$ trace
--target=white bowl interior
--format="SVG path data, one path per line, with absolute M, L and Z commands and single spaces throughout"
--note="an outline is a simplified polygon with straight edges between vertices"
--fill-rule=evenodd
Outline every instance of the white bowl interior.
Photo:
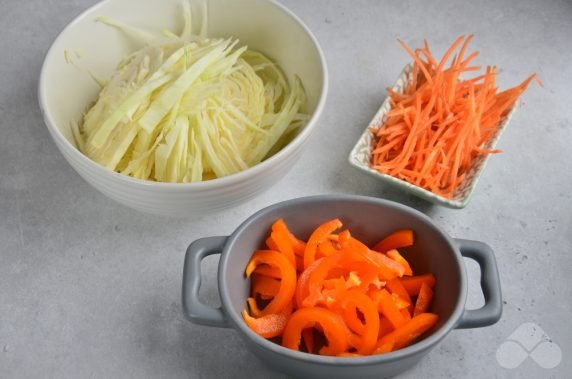
M 40 86 L 40 102 L 48 119 L 67 141 L 74 145 L 70 125 L 80 120 L 84 111 L 95 99 L 100 89 L 89 73 L 101 79 L 108 79 L 121 59 L 136 49 L 137 45 L 119 30 L 95 21 L 97 16 L 106 16 L 125 23 L 151 30 L 159 31 L 166 29 L 178 33 L 182 27 L 181 0 L 147 0 L 134 2 L 130 0 L 105 0 L 82 14 L 61 33 L 46 56 Z M 208 0 L 208 35 L 214 37 L 235 37 L 251 48 L 262 52 L 278 63 L 290 79 L 295 74 L 299 75 L 309 97 L 304 110 L 311 114 L 316 110 L 323 91 L 325 72 L 319 51 L 311 35 L 294 15 L 273 1 L 263 0 Z M 193 0 L 193 13 L 194 29 L 198 30 L 200 13 L 198 5 L 202 2 Z

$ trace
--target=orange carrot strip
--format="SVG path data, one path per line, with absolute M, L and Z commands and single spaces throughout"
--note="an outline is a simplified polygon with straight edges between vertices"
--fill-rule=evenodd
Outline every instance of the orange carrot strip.
M 458 38 L 448 50 L 443 57 L 436 70 L 437 72 L 441 71 L 444 66 L 446 62 L 457 47 L 463 42 L 464 38 L 464 36 L 462 36 Z M 470 38 L 467 39 L 470 41 Z
M 398 41 L 401 45 L 409 54 L 414 60 L 423 73 L 425 77 L 428 82 L 432 83 L 432 79 L 431 76 L 427 70 L 427 69 L 423 63 L 420 59 L 418 55 L 413 52 L 404 42 L 398 39 Z

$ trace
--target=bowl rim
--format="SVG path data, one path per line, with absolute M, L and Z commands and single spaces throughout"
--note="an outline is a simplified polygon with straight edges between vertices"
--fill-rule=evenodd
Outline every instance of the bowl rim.
M 465 310 L 468 288 L 468 281 L 463 258 L 458 249 L 457 245 L 449 235 L 429 217 L 421 212 L 406 205 L 388 200 L 366 196 L 341 194 L 332 194 L 330 195 L 319 195 L 297 198 L 273 204 L 258 211 L 245 220 L 227 239 L 220 258 L 217 274 L 218 285 L 222 308 L 225 315 L 235 329 L 247 339 L 261 348 L 278 355 L 315 364 L 325 365 L 366 366 L 392 362 L 426 352 L 442 340 L 450 331 L 454 329 Z M 291 350 L 280 345 L 265 339 L 250 330 L 239 314 L 233 311 L 230 297 L 226 291 L 227 285 L 224 272 L 228 263 L 231 248 L 242 233 L 257 219 L 269 213 L 295 204 L 324 203 L 337 201 L 346 201 L 388 206 L 404 212 L 425 222 L 444 238 L 453 253 L 460 278 L 459 289 L 459 294 L 453 311 L 447 320 L 429 336 L 407 347 L 389 353 L 357 357 L 331 357 Z
M 321 69 L 322 88 L 314 111 L 305 126 L 286 146 L 266 160 L 244 170 L 224 177 L 205 181 L 189 183 L 181 183 L 159 182 L 135 178 L 120 174 L 93 161 L 78 150 L 62 133 L 56 126 L 56 122 L 48 110 L 47 95 L 47 61 L 51 56 L 56 54 L 55 46 L 72 27 L 81 22 L 93 12 L 116 0 L 104 0 L 91 6 L 80 13 L 60 31 L 45 54 L 40 73 L 37 94 L 39 106 L 45 123 L 52 137 L 60 149 L 68 151 L 72 156 L 76 160 L 102 175 L 107 175 L 116 180 L 131 185 L 146 188 L 161 188 L 170 192 L 175 192 L 193 190 L 207 190 L 236 184 L 251 179 L 277 163 L 280 159 L 294 152 L 303 145 L 312 132 L 325 106 L 329 86 L 327 62 L 324 54 L 316 37 L 306 25 L 294 12 L 275 0 L 262 0 L 277 8 L 290 17 L 309 38 L 317 53 Z

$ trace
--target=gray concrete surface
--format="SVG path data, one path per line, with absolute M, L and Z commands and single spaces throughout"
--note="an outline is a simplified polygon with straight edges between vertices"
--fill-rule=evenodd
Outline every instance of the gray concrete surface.
M 397 200 L 426 212 L 454 236 L 486 241 L 496 250 L 504 292 L 504 318 L 496 325 L 482 330 L 456 330 L 419 365 L 402 377 L 564 378 L 572 376 L 572 280 L 572 175 L 570 169 L 572 130 L 572 58 L 570 39 L 572 35 L 572 3 L 564 1 L 399 1 L 284 0 L 313 30 L 323 46 L 329 64 L 331 84 L 326 110 L 302 160 L 277 186 L 256 199 L 217 216 L 202 219 L 174 220 L 144 215 L 115 204 L 88 186 L 66 163 L 51 140 L 41 119 L 36 100 L 36 84 L 44 54 L 60 29 L 94 0 L 52 1 L 0 1 L 0 378 L 280 378 L 247 352 L 235 332 L 192 325 L 182 317 L 180 302 L 182 263 L 186 246 L 196 238 L 229 233 L 249 214 L 273 202 L 306 195 L 328 193 L 353 193 Z M 496 64 L 501 68 L 500 85 L 514 85 L 534 71 L 544 80 L 544 90 L 532 85 L 499 145 L 505 152 L 491 159 L 471 204 L 464 210 L 446 210 L 400 194 L 351 168 L 345 161 L 350 149 L 386 95 L 383 89 L 392 83 L 408 59 L 396 41 L 397 36 L 416 46 L 426 37 L 439 53 L 457 36 L 471 31 L 477 35 L 473 47 L 483 52 L 479 62 Z M 497 350 L 515 329 L 528 322 L 538 325 L 560 348 L 562 359 L 557 367 L 546 370 L 530 359 L 514 369 L 504 369 L 496 358 Z M 207 300 L 216 304 L 216 258 L 205 262 L 206 283 L 202 292 Z M 470 261 L 470 305 L 477 308 L 481 302 L 476 265 Z

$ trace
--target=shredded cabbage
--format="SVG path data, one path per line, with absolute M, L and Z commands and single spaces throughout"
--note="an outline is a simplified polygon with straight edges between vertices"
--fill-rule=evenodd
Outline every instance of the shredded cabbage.
M 201 7 L 202 21 L 197 35 L 192 33 L 190 3 L 182 2 L 184 25 L 179 35 L 165 29 L 159 35 L 100 16 L 97 21 L 117 28 L 141 44 L 141 48 L 122 60 L 110 80 L 105 83 L 95 103 L 85 114 L 81 123 L 72 128 L 77 147 L 86 155 L 103 166 L 125 175 L 142 179 L 166 182 L 194 182 L 227 176 L 254 166 L 278 151 L 292 139 L 308 118 L 301 110 L 306 100 L 303 85 L 296 75 L 290 85 L 280 68 L 263 54 L 238 45 L 239 40 L 207 38 L 206 6 Z

